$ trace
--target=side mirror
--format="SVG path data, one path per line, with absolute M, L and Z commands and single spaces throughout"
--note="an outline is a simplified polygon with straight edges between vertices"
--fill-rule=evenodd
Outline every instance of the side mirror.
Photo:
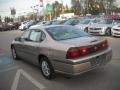
M 15 41 L 21 41 L 21 37 L 17 37 L 16 36 Z

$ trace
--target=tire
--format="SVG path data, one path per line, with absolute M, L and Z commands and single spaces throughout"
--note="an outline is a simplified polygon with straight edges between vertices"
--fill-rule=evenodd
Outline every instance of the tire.
M 88 27 L 83 30 L 88 33 Z
M 111 29 L 110 28 L 106 29 L 105 34 L 105 35 L 110 36 L 111 36 Z
M 50 79 L 49 80 L 54 78 L 55 76 L 54 70 L 52 65 L 49 61 L 48 58 L 44 57 L 40 58 L 40 66 L 42 74 L 46 79 Z
M 19 59 L 15 49 L 12 45 L 11 50 L 12 56 L 14 60 L 15 60 Z

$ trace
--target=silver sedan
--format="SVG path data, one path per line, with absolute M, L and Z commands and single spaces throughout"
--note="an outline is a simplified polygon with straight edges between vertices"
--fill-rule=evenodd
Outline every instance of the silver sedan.
M 48 79 L 52 79 L 55 75 L 56 72 L 74 76 L 91 70 L 104 65 L 108 63 L 111 59 L 112 55 L 112 51 L 108 44 L 107 40 L 103 39 L 101 39 L 91 36 L 75 27 L 71 26 L 57 25 L 58 26 L 54 26 L 38 27 L 30 28 L 30 30 L 26 30 L 20 37 L 14 38 L 16 39 L 12 42 L 11 47 L 12 55 L 15 60 L 19 60 L 17 59 L 20 58 L 39 66 L 40 66 L 43 76 Z

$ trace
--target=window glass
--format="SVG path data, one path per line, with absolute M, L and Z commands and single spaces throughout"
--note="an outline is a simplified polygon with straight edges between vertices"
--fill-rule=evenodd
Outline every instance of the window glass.
M 80 21 L 80 24 L 89 24 L 90 22 L 90 20 L 84 20 Z
M 42 34 L 40 31 L 32 31 L 30 35 L 30 40 L 35 41 L 40 41 L 40 38 Z
M 99 22 L 97 23 L 100 24 L 112 24 L 113 20 L 106 20 L 108 19 L 104 20 L 106 19 L 102 20 Z
M 23 38 L 28 38 L 30 33 L 30 31 L 28 30 L 24 32 L 23 33 L 21 37 L 21 38 L 25 39 Z
M 72 25 L 70 24 L 75 25 L 80 21 L 76 19 L 71 19 L 67 21 L 63 24 L 68 25 Z
M 60 26 L 56 27 L 47 28 L 47 32 L 49 33 L 52 38 L 58 41 L 60 40 L 64 40 L 76 38 L 87 36 L 88 36 L 88 34 L 81 30 L 75 27 L 69 26 L 65 26 L 59 27 Z

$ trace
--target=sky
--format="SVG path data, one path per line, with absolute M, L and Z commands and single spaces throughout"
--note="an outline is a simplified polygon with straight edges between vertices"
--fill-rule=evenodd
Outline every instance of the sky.
M 16 16 L 24 15 L 25 14 L 29 12 L 32 12 L 34 10 L 30 7 L 33 6 L 40 4 L 40 1 L 38 0 L 0 0 L 0 16 L 4 17 L 7 16 L 11 16 L 10 8 L 13 7 L 16 9 Z M 64 5 L 66 5 L 67 4 L 70 8 L 71 4 L 71 0 L 63 0 Z M 43 0 L 44 2 L 44 7 L 46 4 L 46 2 L 50 2 L 51 3 L 55 1 L 57 1 L 61 2 L 61 0 Z

